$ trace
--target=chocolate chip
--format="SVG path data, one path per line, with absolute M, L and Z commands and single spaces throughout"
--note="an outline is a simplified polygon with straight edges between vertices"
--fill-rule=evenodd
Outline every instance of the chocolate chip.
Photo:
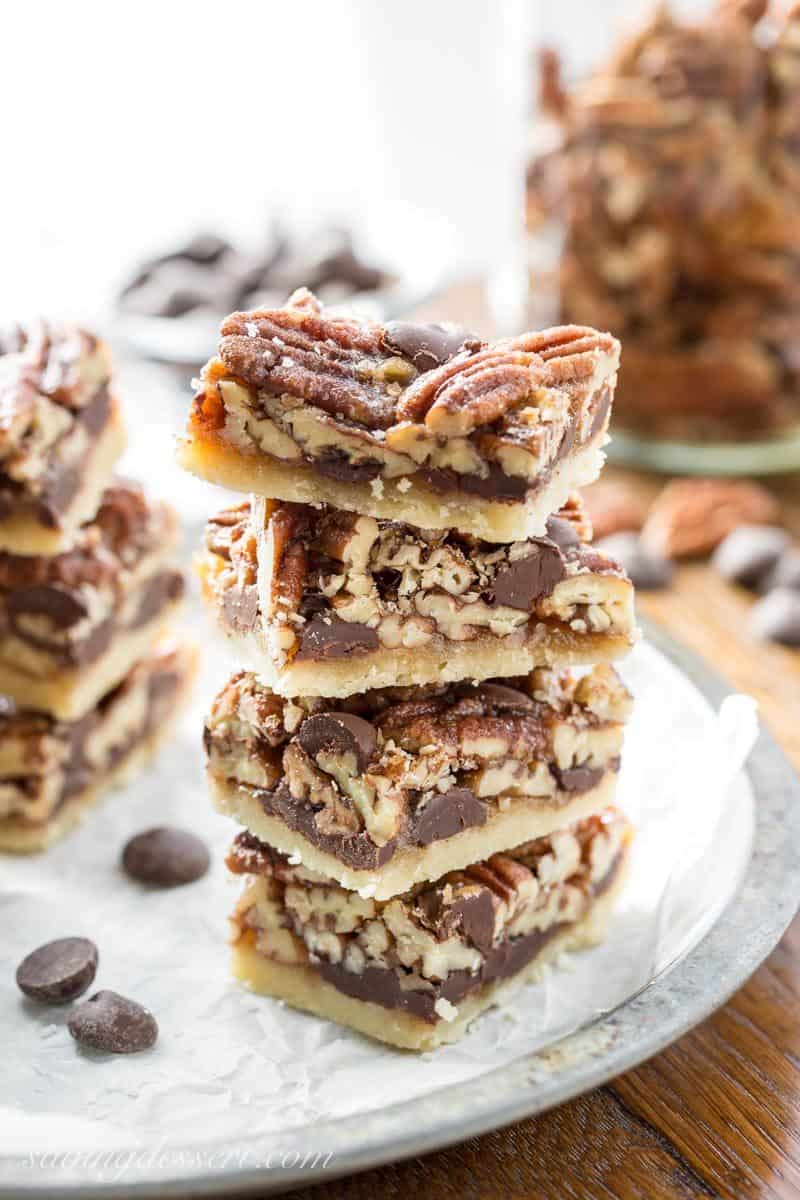
M 523 709 L 532 709 L 534 700 L 520 690 L 504 685 L 489 682 L 480 684 L 480 694 L 489 701 L 495 708 L 516 710 Z
M 377 649 L 379 645 L 378 637 L 376 631 L 365 625 L 354 622 L 346 622 L 335 616 L 329 615 L 317 615 L 304 626 L 301 636 L 301 646 L 296 656 L 298 660 L 324 660 L 342 658 L 367 653 Z
M 644 590 L 659 590 L 669 586 L 674 576 L 674 565 L 670 560 L 648 550 L 636 533 L 620 532 L 603 539 L 597 543 L 597 548 L 615 559 L 624 570 L 635 587 Z
M 172 827 L 157 827 L 140 833 L 128 841 L 123 850 L 122 865 L 128 875 L 140 882 L 163 887 L 170 887 L 193 882 L 205 875 L 210 866 L 210 856 L 205 843 L 193 833 Z
M 494 581 L 494 604 L 506 606 L 527 612 L 531 611 L 536 600 L 550 595 L 555 587 L 565 576 L 565 566 L 563 556 L 558 547 L 544 542 L 538 542 L 527 556 L 501 568 Z
M 763 597 L 752 609 L 749 622 L 751 631 L 760 638 L 780 643 L 792 647 L 800 647 L 800 592 L 781 586 Z
M 758 581 L 758 590 L 764 594 L 779 587 L 800 591 L 800 550 L 791 547 L 783 552 L 770 571 Z
M 312 715 L 302 723 L 296 736 L 299 743 L 313 760 L 322 751 L 340 755 L 353 754 L 359 771 L 364 771 L 372 758 L 377 744 L 377 734 L 375 728 L 366 720 L 351 713 L 332 711 Z
M 789 542 L 789 537 L 785 530 L 772 526 L 742 525 L 730 533 L 717 548 L 711 559 L 711 565 L 727 580 L 749 587 L 754 587 L 776 564 Z
M 481 826 L 486 822 L 486 805 L 468 789 L 456 788 L 444 793 L 437 793 L 429 797 L 422 808 L 415 814 L 412 825 L 411 839 L 421 845 L 427 845 L 461 832 L 467 828 Z
M 571 521 L 556 516 L 552 516 L 548 519 L 546 529 L 548 538 L 554 542 L 562 551 L 580 545 L 580 539 L 574 525 Z
M 382 336 L 383 348 L 410 360 L 420 373 L 429 371 L 447 362 L 463 349 L 476 350 L 481 346 L 480 339 L 463 329 L 451 328 L 438 324 L 416 324 L 407 322 L 396 321 L 387 323 Z
M 68 1029 L 73 1038 L 84 1046 L 109 1053 L 127 1054 L 147 1050 L 155 1044 L 158 1034 L 158 1026 L 152 1014 L 141 1005 L 110 990 L 102 990 L 77 1006 L 68 1023 Z
M 85 992 L 94 980 L 98 963 L 98 951 L 94 943 L 83 937 L 66 937 L 49 942 L 36 949 L 21 962 L 16 973 L 16 981 L 19 987 L 27 996 L 45 1003 L 64 1003 L 74 999 Z

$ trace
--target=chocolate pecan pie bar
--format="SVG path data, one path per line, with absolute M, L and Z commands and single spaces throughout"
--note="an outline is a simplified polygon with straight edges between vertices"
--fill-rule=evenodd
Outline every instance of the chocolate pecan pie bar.
M 250 673 L 236 673 L 215 700 L 205 731 L 210 789 L 216 805 L 264 841 L 347 888 L 382 899 L 557 828 L 601 809 L 613 799 L 625 724 L 632 698 L 611 666 L 598 666 L 579 678 L 569 672 L 538 669 L 527 677 L 406 689 L 387 688 L 337 701 L 281 699 Z
M 619 345 L 613 337 L 586 327 L 568 326 L 487 343 L 470 334 L 444 326 L 375 323 L 332 315 L 303 289 L 282 308 L 232 314 L 223 324 L 218 356 L 206 365 L 179 454 L 182 465 L 200 476 L 233 489 L 293 502 L 327 504 L 377 518 L 402 521 L 426 529 L 455 529 L 495 542 L 512 542 L 545 533 L 547 518 L 563 504 L 572 490 L 595 479 L 600 470 L 619 357 Z
M 153 753 L 189 689 L 195 666 L 194 649 L 165 638 L 83 717 L 76 721 L 60 721 L 37 712 L 22 710 L 6 699 L 0 711 L 0 850 L 22 853 L 44 850 L 73 827 L 102 792 L 123 781 Z
M 117 478 L 104 492 L 96 516 L 76 533 L 71 549 L 51 557 L 26 557 L 0 551 L 0 691 L 24 709 L 39 709 L 60 719 L 74 720 L 90 710 L 102 695 L 121 680 L 147 650 L 174 610 L 183 590 L 183 576 L 171 563 L 177 536 L 177 520 L 168 505 L 149 502 L 138 484 Z
M 109 355 L 105 346 L 94 336 L 76 327 L 42 324 L 0 330 L 0 548 L 21 555 L 53 555 L 66 550 L 81 524 L 93 517 L 125 442 L 120 411 L 112 392 Z
M 232 872 L 248 877 L 233 919 L 235 974 L 251 988 L 399 1047 L 423 1051 L 460 1038 L 477 1015 L 502 1001 L 514 987 L 534 977 L 548 959 L 602 941 L 610 908 L 622 881 L 631 829 L 619 811 L 608 809 L 549 836 L 532 840 L 382 903 L 344 890 L 328 878 L 297 864 L 247 833 L 239 834 L 227 861 Z
M 427 530 L 334 509 L 252 499 L 210 521 L 200 571 L 221 625 L 246 660 L 273 689 L 285 695 L 345 696 L 366 688 L 519 674 L 537 666 L 613 660 L 626 653 L 636 636 L 632 585 L 615 560 L 585 544 L 592 533 L 578 496 L 548 522 L 546 536 L 497 545 L 455 531 Z

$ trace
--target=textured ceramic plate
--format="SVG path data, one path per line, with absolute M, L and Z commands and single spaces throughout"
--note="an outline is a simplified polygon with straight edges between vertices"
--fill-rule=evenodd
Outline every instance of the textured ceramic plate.
M 472 1043 L 473 1064 L 465 1083 L 463 1054 L 470 1055 L 468 1039 L 461 1057 L 418 1060 L 331 1035 L 324 1024 L 249 998 L 215 980 L 209 990 L 219 1005 L 208 1041 L 230 1042 L 247 1028 L 243 1017 L 286 1039 L 300 1075 L 309 1052 L 324 1053 L 331 1065 L 327 1105 L 318 1103 L 314 1119 L 294 1123 L 278 1110 L 265 1122 L 266 1093 L 247 1106 L 248 1072 L 263 1061 L 256 1041 L 231 1056 L 231 1088 L 236 1090 L 237 1137 L 226 1134 L 232 1106 L 222 1096 L 219 1077 L 197 1082 L 207 1048 L 196 1039 L 175 1045 L 165 1036 L 164 1055 L 187 1071 L 187 1087 L 157 1092 L 158 1061 L 128 1060 L 128 1075 L 115 1076 L 118 1064 L 79 1064 L 57 1025 L 33 1028 L 6 978 L 0 979 L 0 1030 L 3 1034 L 4 1070 L 0 1076 L 0 1196 L 8 1198 L 218 1196 L 275 1192 L 435 1149 L 534 1114 L 598 1085 L 653 1054 L 707 1016 L 737 989 L 773 948 L 800 904 L 800 781 L 768 735 L 763 734 L 730 795 L 726 826 L 736 835 L 726 851 L 734 868 L 729 887 L 705 923 L 694 919 L 673 931 L 674 913 L 668 906 L 670 960 L 659 958 L 655 978 L 612 1008 L 598 1001 L 596 1018 L 538 1053 L 509 1054 L 507 1038 L 503 1065 L 489 1069 L 481 1058 L 481 1044 L 502 1026 L 502 1015 L 487 1018 Z M 729 690 L 697 660 L 654 629 L 649 641 L 669 662 L 650 649 L 642 660 L 656 690 L 679 674 L 685 702 L 717 706 Z M 87 829 L 79 868 L 88 875 L 95 869 L 96 843 L 104 836 L 119 838 L 125 824 L 142 818 L 113 808 L 113 801 L 95 818 L 99 835 Z M 14 914 L 25 915 L 26 895 L 23 876 L 7 871 L 6 943 L 24 944 L 36 922 L 20 934 Z M 35 1105 L 8 1087 L 25 1038 L 39 1065 Z M 146 1091 L 150 1090 L 149 1137 L 119 1150 L 119 1130 L 135 1124 Z M 66 894 L 73 886 L 69 857 L 56 853 L 47 866 Z M 577 967 L 568 988 L 563 973 L 555 971 L 550 993 L 559 1005 L 579 981 L 586 965 Z M 57 1123 L 62 1147 L 72 1122 L 84 1148 L 48 1156 Z M 109 888 L 107 912 L 92 916 L 107 942 L 115 905 L 123 902 Z M 373 1080 L 379 1104 L 351 1094 L 355 1078 Z M 153 907 L 149 913 L 151 939 L 162 919 L 174 924 L 175 909 Z M 180 994 L 187 1025 L 206 998 Z M 153 1123 L 153 1097 L 163 1104 L 164 1136 Z M 523 1004 L 523 1022 L 534 1012 L 532 988 Z M 198 922 L 189 937 L 218 936 Z M 426 1074 L 437 1086 L 409 1092 Z M 112 1104 L 118 1115 L 116 1127 L 103 1116 Z M 272 1102 L 282 1104 L 286 1074 Z M 183 820 L 180 796 L 169 800 Z M 208 1103 L 220 1096 L 218 1119 Z M 109 946 L 108 969 L 120 947 Z M 125 960 L 118 955 L 115 969 L 124 974 Z M 173 1032 L 178 1025 L 172 1012 L 166 1024 Z M 399 1103 L 385 1102 L 386 1096 L 405 1095 Z M 624 942 L 617 927 L 615 955 Z M 196 803 L 198 786 L 193 782 L 190 803 Z M 132 943 L 128 956 L 135 960 L 138 947 Z M 674 751 L 667 745 L 662 767 Z

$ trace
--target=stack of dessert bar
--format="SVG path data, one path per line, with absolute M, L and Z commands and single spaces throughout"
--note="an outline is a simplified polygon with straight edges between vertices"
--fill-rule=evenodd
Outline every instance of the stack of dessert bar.
M 177 535 L 175 516 L 166 505 L 149 501 L 137 484 L 113 476 L 114 468 L 124 447 L 124 432 L 106 347 L 90 334 L 74 327 L 42 324 L 11 329 L 0 336 L 0 850 L 24 852 L 43 849 L 72 827 L 98 793 L 131 769 L 153 745 L 191 676 L 192 654 L 163 631 L 182 594 L 183 578 L 171 562 Z
M 235 673 L 214 701 L 204 734 L 214 804 L 242 825 L 227 862 L 246 882 L 234 916 L 236 974 L 255 989 L 400 1046 L 422 1050 L 459 1037 L 473 1018 L 560 951 L 597 940 L 623 872 L 630 827 L 613 803 L 630 695 L 611 665 L 635 638 L 631 583 L 615 562 L 586 543 L 592 535 L 575 489 L 599 473 L 620 351 L 614 338 L 587 328 L 567 327 L 487 344 L 449 327 L 358 321 L 335 316 L 303 289 L 284 308 L 235 314 L 224 322 L 219 353 L 205 368 L 180 451 L 181 463 L 200 476 L 252 495 L 210 521 L 200 567 L 207 599 L 252 670 Z

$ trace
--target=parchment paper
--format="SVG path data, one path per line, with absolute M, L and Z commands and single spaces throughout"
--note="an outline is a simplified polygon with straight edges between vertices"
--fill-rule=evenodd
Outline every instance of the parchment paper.
M 205 629 L 206 666 L 177 736 L 146 776 L 106 800 L 77 833 L 45 856 L 27 859 L 0 858 L 0 1036 L 0 1154 L 153 1145 L 174 1145 L 276 1132 L 330 1117 L 375 1109 L 481 1073 L 548 1044 L 624 1001 L 700 939 L 732 896 L 747 862 L 752 828 L 749 786 L 738 772 L 756 736 L 755 705 L 745 697 L 729 697 L 716 715 L 687 679 L 652 648 L 641 644 L 620 668 L 638 699 L 623 758 L 619 798 L 638 826 L 631 876 L 605 945 L 550 967 L 542 981 L 518 992 L 511 1005 L 480 1020 L 461 1043 L 420 1057 L 392 1050 L 243 990 L 228 977 L 227 917 L 242 884 L 227 877 L 222 859 L 236 828 L 212 811 L 203 786 L 200 736 L 204 711 L 232 665 Z M 89 935 L 100 948 L 100 965 L 95 986 L 117 990 L 146 1004 L 157 1015 L 161 1038 L 147 1054 L 107 1058 L 80 1051 L 65 1029 L 69 1008 L 43 1008 L 23 999 L 13 983 L 16 965 L 36 944 L 63 935 Z M 129 835 L 159 821 L 183 824 L 198 830 L 213 847 L 214 867 L 208 878 L 186 888 L 164 892 L 142 890 L 118 870 L 119 853 Z

